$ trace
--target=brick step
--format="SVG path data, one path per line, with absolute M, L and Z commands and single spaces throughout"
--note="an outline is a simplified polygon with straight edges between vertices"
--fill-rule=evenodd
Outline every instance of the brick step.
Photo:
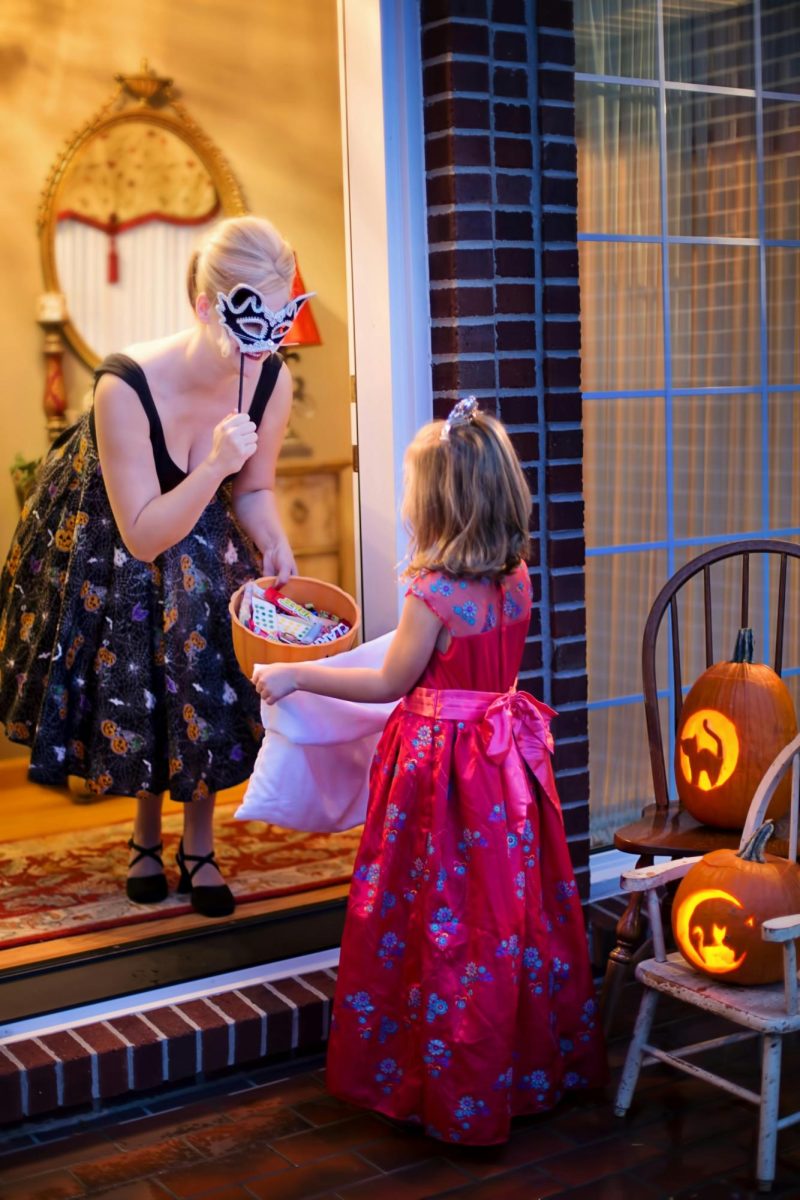
M 337 972 L 325 969 L 164 1005 L 48 1033 L 0 1041 L 0 1126 L 84 1106 L 99 1106 L 103 1101 L 181 1081 L 185 1082 L 248 1063 L 263 1062 L 297 1052 L 308 1053 L 319 1049 L 326 1041 Z

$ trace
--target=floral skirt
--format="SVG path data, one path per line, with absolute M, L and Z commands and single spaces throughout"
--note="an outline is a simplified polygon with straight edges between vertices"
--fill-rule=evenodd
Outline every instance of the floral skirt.
M 492 732 L 485 717 L 448 718 L 445 704 L 432 720 L 412 696 L 389 719 L 372 768 L 369 807 L 349 898 L 328 1052 L 327 1087 L 339 1096 L 393 1117 L 420 1123 L 429 1135 L 451 1142 L 490 1144 L 507 1140 L 512 1116 L 550 1109 L 568 1089 L 603 1085 L 606 1065 L 582 916 L 549 761 L 551 742 L 529 734 L 525 760 L 517 747 L 524 739 L 514 707 L 532 712 L 536 702 L 517 694 L 494 704 L 504 750 L 491 758 Z M 476 697 L 476 693 L 442 691 L 439 697 Z
M 25 504 L 0 581 L 0 717 L 11 740 L 31 746 L 30 778 L 40 783 L 60 785 L 72 774 L 86 779 L 94 792 L 128 795 L 169 792 L 174 800 L 189 801 L 248 779 L 262 734 L 257 693 L 239 669 L 233 650 L 227 606 L 233 590 L 260 572 L 259 555 L 234 518 L 229 489 L 222 488 L 204 511 L 191 534 L 150 564 L 137 560 L 125 549 L 113 518 L 86 415 L 57 443 L 44 463 L 35 490 Z

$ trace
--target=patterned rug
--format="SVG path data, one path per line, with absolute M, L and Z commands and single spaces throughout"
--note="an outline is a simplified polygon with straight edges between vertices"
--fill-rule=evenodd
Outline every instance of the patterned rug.
M 135 905 L 127 899 L 124 888 L 128 855 L 129 822 L 110 824 L 100 828 L 5 843 L 0 849 L 0 949 L 122 926 L 159 920 L 191 912 L 188 899 L 174 893 L 178 875 L 175 859 L 183 823 L 180 812 L 163 816 L 164 863 L 171 889 L 168 899 L 157 905 Z M 308 834 L 254 822 L 243 822 L 232 819 L 238 802 L 226 807 L 218 805 L 215 821 L 217 859 L 240 907 L 258 900 L 349 882 L 361 828 L 337 834 Z

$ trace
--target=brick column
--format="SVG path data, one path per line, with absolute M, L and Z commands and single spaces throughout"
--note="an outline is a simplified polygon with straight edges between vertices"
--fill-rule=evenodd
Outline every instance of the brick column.
M 530 483 L 532 499 L 532 579 L 535 603 L 520 681 L 561 713 L 554 725 L 557 775 L 573 861 L 582 896 L 588 897 L 588 756 L 578 262 L 576 150 L 574 131 L 574 42 L 572 0 L 443 0 L 420 0 L 427 190 L 434 415 L 444 417 L 457 398 L 472 392 L 506 423 Z

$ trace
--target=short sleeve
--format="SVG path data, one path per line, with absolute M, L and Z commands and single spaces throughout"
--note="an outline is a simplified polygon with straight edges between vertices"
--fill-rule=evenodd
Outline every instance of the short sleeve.
M 410 579 L 405 595 L 415 597 L 423 601 L 426 605 L 443 623 L 447 628 L 451 630 L 452 616 L 452 597 L 459 583 L 440 572 L 430 571 L 421 571 Z
M 502 583 L 503 601 L 503 615 L 505 623 L 509 624 L 525 619 L 529 619 L 532 605 L 532 592 L 530 579 L 526 563 L 522 562 L 511 572 L 504 579 Z
M 411 579 L 406 595 L 412 595 L 423 601 L 427 606 L 443 623 L 453 636 L 458 637 L 481 633 L 493 628 L 497 621 L 496 605 L 497 589 L 484 579 L 472 580 L 454 578 L 437 571 L 421 571 Z

